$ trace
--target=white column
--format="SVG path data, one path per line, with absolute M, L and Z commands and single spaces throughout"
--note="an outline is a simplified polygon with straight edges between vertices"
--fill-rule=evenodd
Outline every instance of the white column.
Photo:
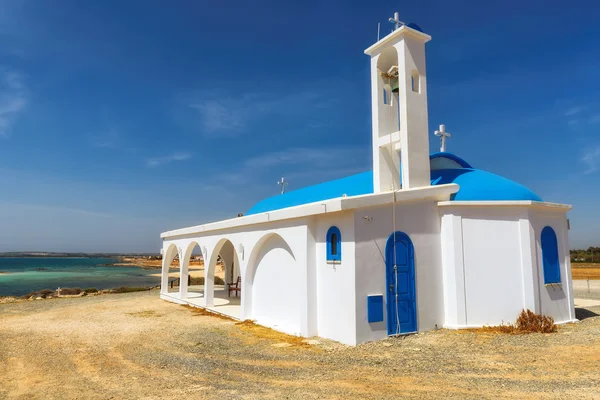
M 161 278 L 161 294 L 166 294 L 168 293 L 169 279 L 169 269 L 170 265 L 165 265 L 168 263 L 170 264 L 170 260 L 168 258 L 167 254 L 164 254 L 162 259 Z
M 531 310 L 537 313 L 541 312 L 537 299 L 539 280 L 537 274 L 538 270 L 536 252 L 536 247 L 535 236 L 529 220 L 529 215 L 526 215 L 524 219 L 519 219 L 519 230 L 521 253 L 522 285 L 523 303 L 523 308 Z
M 561 252 L 559 255 L 559 261 L 562 254 L 563 264 L 564 262 L 564 270 L 561 264 L 561 274 L 564 272 L 564 275 L 561 275 L 562 280 L 564 289 L 566 291 L 566 295 L 568 299 L 569 309 L 569 316 L 572 321 L 576 320 L 574 304 L 574 297 L 572 279 L 572 275 L 570 257 L 570 253 L 568 243 L 568 230 L 569 230 L 567 218 L 565 217 L 561 229 L 557 237 L 559 241 L 559 248 Z
M 241 259 L 239 265 L 240 271 L 240 275 L 242 278 L 242 284 L 240 296 L 240 320 L 244 321 L 245 320 L 251 318 L 251 298 L 252 294 L 251 290 L 251 286 L 246 273 L 248 267 L 248 263 L 246 259 Z M 234 273 L 234 279 L 238 279 L 237 278 Z
M 189 259 L 186 260 L 184 256 L 183 252 L 180 248 L 179 252 L 180 274 L 180 286 L 179 291 L 180 299 L 187 299 L 188 295 L 188 277 L 189 273 L 188 271 L 189 263 Z
M 212 254 L 207 249 L 207 253 L 204 260 L 209 260 L 208 267 L 205 263 L 204 273 L 205 277 L 204 292 L 204 307 L 214 307 L 214 278 L 216 267 L 217 256 L 216 254 L 213 261 Z
M 441 231 L 442 249 L 442 264 L 444 280 L 444 311 L 445 317 L 444 326 L 450 328 L 458 328 L 467 326 L 467 316 L 465 292 L 463 245 L 462 219 L 460 215 L 447 214 L 442 216 L 442 227 Z

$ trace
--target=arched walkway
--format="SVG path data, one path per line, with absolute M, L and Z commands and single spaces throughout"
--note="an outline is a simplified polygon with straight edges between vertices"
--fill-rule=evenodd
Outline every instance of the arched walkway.
M 180 265 L 180 288 L 179 293 L 180 299 L 200 299 L 202 297 L 202 290 L 204 286 L 205 264 L 203 250 L 198 241 L 193 241 L 185 248 Z
M 237 318 L 241 318 L 241 298 L 244 294 L 240 284 L 236 285 L 241 269 L 240 261 L 237 254 L 236 249 L 232 241 L 226 238 L 221 238 L 214 247 L 211 253 L 207 255 L 205 274 L 204 297 L 203 306 L 211 310 Z M 228 290 L 237 286 L 240 290 Z

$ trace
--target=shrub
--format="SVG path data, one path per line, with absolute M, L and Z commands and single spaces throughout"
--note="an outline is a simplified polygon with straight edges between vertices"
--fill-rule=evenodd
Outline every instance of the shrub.
M 518 332 L 525 333 L 532 333 L 536 332 L 541 333 L 552 333 L 557 331 L 557 327 L 552 317 L 536 314 L 530 310 L 523 310 L 519 316 L 516 323 L 516 328 Z
M 48 289 L 43 289 L 39 291 L 33 291 L 25 295 L 21 296 L 21 298 L 26 299 L 28 299 L 32 297 L 39 297 L 46 298 L 50 296 L 54 296 L 55 294 L 54 290 Z
M 205 277 L 195 277 L 197 278 L 192 277 L 191 280 L 191 285 L 204 285 L 205 283 Z M 215 276 L 214 279 L 214 284 L 219 285 L 224 285 L 225 283 L 223 279 L 217 276 Z
M 534 313 L 528 309 L 526 310 L 522 310 L 517 319 L 516 323 L 496 326 L 485 326 L 479 330 L 486 332 L 491 332 L 513 334 L 544 333 L 552 333 L 557 331 L 557 327 L 552 317 Z
M 98 289 L 96 288 L 87 288 L 83 290 L 85 291 L 84 292 L 88 294 L 91 293 L 98 293 Z
M 144 287 L 118 287 L 120 288 L 113 289 L 112 288 L 111 293 L 127 293 L 143 291 L 147 291 L 151 289 L 152 288 Z
M 203 277 L 195 277 L 197 278 L 192 277 L 190 283 L 192 285 L 204 285 L 205 281 L 205 278 Z
M 80 288 L 61 288 L 60 293 L 62 296 L 71 295 L 78 295 L 84 291 Z

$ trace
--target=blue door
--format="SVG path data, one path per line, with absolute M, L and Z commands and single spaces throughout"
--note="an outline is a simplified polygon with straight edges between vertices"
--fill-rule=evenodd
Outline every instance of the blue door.
M 388 335 L 412 333 L 417 331 L 414 258 L 414 249 L 410 238 L 404 233 L 400 232 L 396 232 L 389 237 L 386 246 L 386 272 L 387 294 L 387 313 Z

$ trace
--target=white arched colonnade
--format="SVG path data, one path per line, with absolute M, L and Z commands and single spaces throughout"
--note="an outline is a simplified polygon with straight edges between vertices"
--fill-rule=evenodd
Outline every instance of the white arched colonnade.
M 163 258 L 161 280 L 161 298 L 181 304 L 188 304 L 224 314 L 240 320 L 252 319 L 264 325 L 274 327 L 285 332 L 303 335 L 313 335 L 316 323 L 310 320 L 314 314 L 309 312 L 309 304 L 306 294 L 314 290 L 314 282 L 310 282 L 312 275 L 307 272 L 315 265 L 307 259 L 308 237 L 306 225 L 296 225 L 241 232 L 224 232 L 220 234 L 178 234 L 182 230 L 163 233 Z M 194 287 L 192 292 L 188 286 L 189 265 L 193 250 L 199 248 L 204 260 L 205 282 L 203 291 Z M 219 254 L 226 265 L 225 283 L 237 280 L 238 271 L 241 278 L 241 289 L 240 298 L 229 298 L 226 288 L 215 290 L 214 280 Z M 177 255 L 179 259 L 180 283 L 178 292 L 169 292 L 169 267 Z M 231 266 L 237 273 L 231 276 Z

